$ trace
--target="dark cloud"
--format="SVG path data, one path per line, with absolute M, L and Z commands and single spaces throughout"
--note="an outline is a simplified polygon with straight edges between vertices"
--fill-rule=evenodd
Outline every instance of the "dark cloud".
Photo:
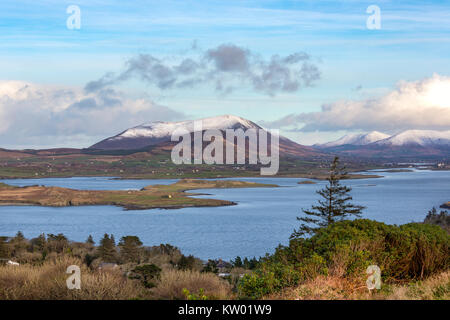
M 178 88 L 194 87 L 200 85 L 210 85 L 221 94 L 231 93 L 236 87 L 247 88 L 270 95 L 274 95 L 280 92 L 295 92 L 304 87 L 312 86 L 314 82 L 320 79 L 320 71 L 306 52 L 296 52 L 286 56 L 274 55 L 269 59 L 265 59 L 245 48 L 232 44 L 223 44 L 217 47 L 202 52 L 195 58 L 187 58 L 178 63 L 173 64 L 166 60 L 160 59 L 148 54 L 141 54 L 128 60 L 125 65 L 124 71 L 118 74 L 108 73 L 99 79 L 88 83 L 85 87 L 85 91 L 89 93 L 94 92 L 115 84 L 134 78 L 155 86 L 162 90 Z
M 195 61 L 191 59 L 184 59 L 180 64 L 180 65 L 175 68 L 175 71 L 179 72 L 180 74 L 189 75 L 195 73 L 200 67 L 200 65 Z
M 208 61 L 212 61 L 217 71 L 230 72 L 249 72 L 250 62 L 250 56 L 251 54 L 249 50 L 246 50 L 232 44 L 225 44 L 213 49 L 207 50 L 204 55 L 204 56 Z
M 88 109 L 97 108 L 98 106 L 96 100 L 93 98 L 85 98 L 81 100 L 74 103 L 70 106 L 70 108 L 83 109 Z
M 99 90 L 110 85 L 111 85 L 118 81 L 115 77 L 114 73 L 110 72 L 104 75 L 104 76 L 97 80 L 87 83 L 85 87 L 85 91 L 88 93 L 94 92 Z

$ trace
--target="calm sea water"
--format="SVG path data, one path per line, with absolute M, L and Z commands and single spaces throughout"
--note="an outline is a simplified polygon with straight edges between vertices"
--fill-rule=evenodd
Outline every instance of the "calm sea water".
M 267 252 L 271 253 L 279 243 L 287 244 L 289 236 L 297 225 L 296 217 L 302 215 L 301 208 L 307 208 L 319 198 L 315 192 L 323 186 L 325 182 L 309 185 L 298 185 L 299 178 L 243 178 L 239 180 L 279 184 L 280 188 L 220 189 L 201 190 L 209 196 L 200 196 L 235 201 L 239 205 L 213 208 L 190 208 L 171 210 L 154 209 L 150 210 L 126 211 L 121 208 L 112 206 L 94 206 L 53 208 L 34 206 L 0 206 L 0 235 L 12 236 L 19 230 L 23 231 L 26 237 L 34 237 L 42 233 L 63 233 L 71 240 L 84 241 L 90 233 L 97 242 L 104 233 L 113 233 L 117 239 L 125 235 L 137 235 L 147 245 L 157 245 L 161 243 L 169 243 L 178 247 L 186 254 L 192 254 L 203 259 L 214 258 L 230 259 L 239 255 L 243 257 L 263 256 Z M 381 221 L 391 224 L 400 224 L 416 221 L 422 221 L 429 209 L 450 200 L 450 171 L 422 171 L 391 173 L 380 173 L 386 177 L 377 179 L 348 180 L 343 182 L 352 187 L 354 202 L 366 206 L 364 217 Z M 168 184 L 177 180 L 114 180 L 103 177 L 78 177 L 72 178 L 0 180 L 2 182 L 17 186 L 34 185 L 58 186 L 78 189 L 109 190 L 139 189 L 149 184 Z

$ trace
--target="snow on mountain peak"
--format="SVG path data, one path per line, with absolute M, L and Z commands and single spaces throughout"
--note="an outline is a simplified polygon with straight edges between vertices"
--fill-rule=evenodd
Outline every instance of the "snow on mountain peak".
M 446 145 L 450 146 L 450 131 L 419 130 L 407 130 L 383 140 L 378 141 L 374 144 L 379 145 L 389 145 L 393 146 L 414 145 L 426 146 L 439 145 Z
M 237 116 L 231 115 L 221 115 L 223 116 L 210 117 L 197 120 L 191 120 L 175 122 L 168 122 L 158 121 L 150 122 L 131 128 L 110 139 L 134 138 L 143 137 L 160 138 L 169 136 L 173 133 L 175 129 L 184 128 L 190 132 L 194 132 L 194 121 L 202 121 L 202 129 L 205 130 L 217 129 L 222 130 L 233 128 L 241 127 L 246 129 L 251 128 L 260 128 L 255 123 Z
M 366 145 L 389 137 L 389 135 L 377 131 L 373 131 L 368 133 L 350 134 L 346 135 L 335 141 L 334 141 L 319 145 L 321 147 L 327 148 L 328 147 L 333 147 L 345 145 Z

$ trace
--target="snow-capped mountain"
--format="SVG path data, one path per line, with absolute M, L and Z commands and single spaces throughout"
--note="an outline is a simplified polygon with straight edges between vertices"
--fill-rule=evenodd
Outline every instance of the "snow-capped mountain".
M 392 136 L 382 140 L 375 142 L 376 145 L 393 146 L 408 146 L 412 145 L 423 146 L 450 146 L 450 131 L 419 130 L 408 130 Z
M 350 134 L 346 135 L 335 141 L 330 142 L 316 145 L 317 147 L 324 148 L 335 147 L 345 145 L 353 145 L 357 146 L 366 145 L 384 139 L 391 137 L 386 134 L 377 131 L 373 131 L 368 133 L 354 134 Z
M 135 150 L 159 147 L 167 147 L 173 144 L 171 137 L 173 133 L 176 129 L 184 129 L 191 133 L 200 130 L 195 127 L 195 120 L 187 120 L 189 121 L 169 122 L 156 121 L 146 123 L 126 130 L 114 136 L 103 140 L 89 147 L 89 149 L 106 150 Z M 221 115 L 223 116 L 212 117 L 201 119 L 201 131 L 215 129 L 223 132 L 227 129 L 243 129 L 244 131 L 248 129 L 263 129 L 255 123 L 249 120 L 233 115 Z M 320 156 L 324 154 L 313 148 L 300 145 L 280 135 L 279 140 L 280 154 L 299 156 Z
M 177 129 L 184 129 L 191 133 L 195 131 L 194 124 L 195 120 L 187 120 L 189 121 L 169 122 L 157 121 L 145 123 L 135 127 L 126 130 L 115 136 L 108 138 L 97 143 L 90 147 L 96 149 L 119 149 L 123 150 L 132 149 L 136 149 L 159 144 L 163 142 L 171 141 L 171 134 Z M 252 128 L 257 129 L 261 128 L 256 124 L 248 120 L 232 115 L 224 115 L 220 116 L 200 119 L 202 126 L 202 130 L 209 130 L 216 129 L 220 130 L 231 129 L 236 129 L 240 128 L 244 130 Z
M 142 137 L 155 138 L 170 137 L 175 130 L 179 128 L 184 128 L 190 132 L 194 132 L 194 120 L 187 120 L 189 121 L 171 122 L 166 122 L 158 121 L 145 123 L 136 127 L 128 129 L 110 140 L 119 140 L 125 138 L 137 138 Z M 221 116 L 199 119 L 202 123 L 202 130 L 206 130 L 230 128 L 236 129 L 237 128 L 247 129 L 252 128 L 262 128 L 250 121 L 233 115 L 225 115 Z
M 317 148 L 345 156 L 364 158 L 380 158 L 393 160 L 436 159 L 442 160 L 450 157 L 450 131 L 418 130 L 409 130 L 390 136 L 377 132 L 372 132 L 367 134 L 355 135 L 347 135 L 338 140 L 331 142 L 314 146 Z

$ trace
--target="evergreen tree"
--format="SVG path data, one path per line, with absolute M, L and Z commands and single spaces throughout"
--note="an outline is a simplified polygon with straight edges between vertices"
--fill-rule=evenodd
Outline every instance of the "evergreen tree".
M 340 184 L 340 180 L 347 175 L 344 167 L 340 167 L 339 162 L 339 158 L 335 157 L 331 165 L 330 174 L 327 179 L 328 183 L 325 188 L 317 191 L 317 192 L 322 198 L 317 205 L 313 205 L 310 210 L 301 210 L 308 216 L 304 217 L 297 217 L 297 220 L 302 222 L 298 230 L 294 230 L 294 232 L 291 236 L 291 239 L 299 238 L 309 234 L 313 234 L 320 228 L 325 227 L 337 221 L 343 220 L 349 216 L 360 217 L 365 207 L 348 203 L 353 198 L 348 194 L 352 189 L 349 187 Z
M 89 235 L 86 241 L 87 244 L 93 245 L 95 244 L 95 240 L 94 242 L 92 235 Z
M 66 236 L 65 236 L 61 233 L 60 233 L 56 235 L 54 234 L 47 234 L 47 244 L 49 251 L 60 253 L 62 253 L 65 249 L 69 247 L 69 242 Z
M 9 247 L 7 241 L 8 237 L 0 236 L 0 259 L 5 259 L 9 257 L 10 253 Z
M 18 231 L 14 239 L 17 241 L 24 241 L 25 239 L 25 238 L 22 232 L 20 231 Z
M 256 257 L 251 258 L 253 259 L 248 260 L 248 266 L 247 268 L 251 270 L 255 269 L 258 265 L 258 259 L 257 261 Z
M 98 248 L 98 253 L 102 260 L 106 262 L 115 262 L 116 260 L 116 249 L 113 235 L 109 236 L 109 235 L 105 233 L 103 238 L 100 240 L 100 244 Z
M 27 249 L 27 241 L 21 231 L 18 231 L 15 237 L 13 237 L 10 241 L 10 243 L 12 247 L 12 255 L 15 256 L 24 251 Z
M 35 252 L 43 252 L 47 247 L 47 242 L 46 237 L 44 233 L 42 233 L 36 238 L 31 239 L 32 251 Z
M 204 267 L 202 271 L 202 272 L 206 272 L 217 273 L 219 272 L 219 270 L 217 266 L 217 261 L 209 259 L 207 263 Z
M 243 267 L 243 262 L 240 256 L 237 256 L 234 261 L 231 261 L 231 263 L 232 263 L 234 267 Z
M 138 262 L 142 244 L 143 244 L 137 236 L 126 236 L 121 238 L 119 242 L 120 252 L 122 259 L 127 262 Z
M 184 255 L 182 255 L 179 260 L 177 264 L 178 269 L 183 270 L 194 270 L 196 265 L 196 260 L 194 256 L 192 255 L 187 256 L 187 257 Z

